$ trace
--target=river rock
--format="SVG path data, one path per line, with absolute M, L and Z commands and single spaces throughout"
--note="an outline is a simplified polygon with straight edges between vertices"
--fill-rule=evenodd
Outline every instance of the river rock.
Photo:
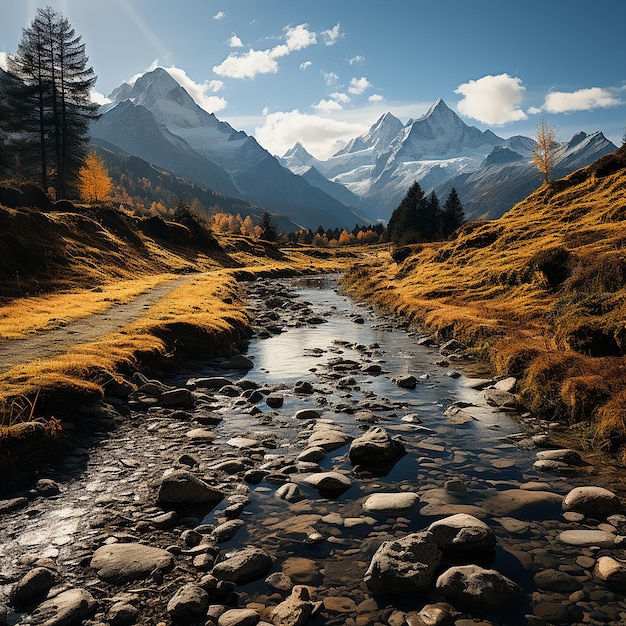
M 214 503 L 223 499 L 224 495 L 221 491 L 215 489 L 188 471 L 180 469 L 181 470 L 170 470 L 166 471 L 162 478 L 158 494 L 158 500 L 159 504 L 174 507 L 179 506 Z
M 244 526 L 244 521 L 240 519 L 233 519 L 218 525 L 211 534 L 213 539 L 217 543 L 222 543 L 228 541 L 233 538 L 239 529 Z
M 231 357 L 227 364 L 227 369 L 244 370 L 248 370 L 253 369 L 254 365 L 253 361 L 241 354 L 236 354 Z
M 516 398 L 512 393 L 498 390 L 499 389 L 486 389 L 483 393 L 486 402 L 491 406 L 504 409 L 508 408 L 512 409 L 516 408 L 517 404 Z
M 539 460 L 557 461 L 568 465 L 579 466 L 582 464 L 582 458 L 577 451 L 569 449 L 554 449 L 550 450 L 542 450 L 536 454 L 536 459 Z
M 195 442 L 211 442 L 216 439 L 216 435 L 214 432 L 204 428 L 196 428 L 186 432 L 186 437 Z
M 307 381 L 297 381 L 294 386 L 294 393 L 301 395 L 311 395 L 314 391 L 313 387 L 311 383 Z
M 273 560 L 271 556 L 262 550 L 254 547 L 249 547 L 235 552 L 229 557 L 215 566 L 212 571 L 212 575 L 221 580 L 229 581 L 239 585 L 254 581 L 265 576 L 273 564 Z
M 461 342 L 455 339 L 451 339 L 443 344 L 440 348 L 440 354 L 443 356 L 447 356 L 454 353 L 461 352 L 467 350 L 467 346 Z
M 169 407 L 192 408 L 195 403 L 194 397 L 191 391 L 185 388 L 179 388 L 166 391 L 159 396 L 158 401 L 159 406 L 165 407 Z
M 60 488 L 58 484 L 54 480 L 50 479 L 39 479 L 35 485 L 35 490 L 38 495 L 45 497 L 49 497 L 60 494 Z
M 174 595 L 167 604 L 167 612 L 173 620 L 188 623 L 202 616 L 206 611 L 209 605 L 209 596 L 206 590 L 194 583 L 189 583 L 182 586 Z
M 300 585 L 293 586 L 293 588 L 290 596 L 285 600 L 275 607 L 271 614 L 270 621 L 275 626 L 303 626 L 313 611 L 314 604 L 310 600 L 310 596 L 307 587 Z
M 277 489 L 276 493 L 276 497 L 280 499 L 284 500 L 288 502 L 297 502 L 303 500 L 305 497 L 298 485 L 294 483 L 286 483 Z
M 492 550 L 496 544 L 496 537 L 494 532 L 486 523 L 471 515 L 460 513 L 433 522 L 427 529 L 432 533 L 439 548 L 444 552 L 452 553 L 477 550 Z
M 453 566 L 439 576 L 436 582 L 436 588 L 441 593 L 454 605 L 466 606 L 488 611 L 497 609 L 516 599 L 522 595 L 522 590 L 517 584 L 493 569 L 485 569 L 477 565 Z
M 305 479 L 306 483 L 312 486 L 322 493 L 326 493 L 337 494 L 347 490 L 352 486 L 352 483 L 347 476 L 338 472 L 323 472 L 321 473 L 313 474 Z
M 103 546 L 94 553 L 91 562 L 91 566 L 100 578 L 114 584 L 122 584 L 126 582 L 149 577 L 152 573 L 159 573 L 169 570 L 173 566 L 174 558 L 172 554 L 166 550 L 137 543 L 116 543 Z
M 613 547 L 615 543 L 616 535 L 608 531 L 588 529 L 582 529 L 580 530 L 567 530 L 560 533 L 559 540 L 568 545 L 583 547 L 597 546 L 600 547 Z
M 498 381 L 494 384 L 494 388 L 498 390 L 510 393 L 514 392 L 517 385 L 517 379 L 514 377 L 508 377 Z
M 269 393 L 266 398 L 266 404 L 271 408 L 279 408 L 283 406 L 284 400 L 283 396 L 278 393 Z
M 376 493 L 368 497 L 363 504 L 363 507 L 366 511 L 390 516 L 403 515 L 413 510 L 419 501 L 419 495 L 414 492 L 401 492 L 397 493 Z
M 30 503 L 26 497 L 17 497 L 5 500 L 0 500 L 0 515 L 1 515 L 18 510 L 27 506 Z
M 39 605 L 32 615 L 33 622 L 45 626 L 68 626 L 81 623 L 96 611 L 96 602 L 92 595 L 86 590 L 81 588 L 73 588 L 63 592 Z
M 352 438 L 336 427 L 326 424 L 319 424 L 313 431 L 308 440 L 307 447 L 320 447 L 327 451 L 332 451 L 342 447 L 348 443 Z
M 17 605 L 28 603 L 38 598 L 44 597 L 53 586 L 56 578 L 54 572 L 47 568 L 43 567 L 36 567 L 28 572 L 26 575 L 19 580 L 13 592 L 14 603 Z
M 441 559 L 441 555 L 432 533 L 425 531 L 407 535 L 401 539 L 384 542 L 375 553 L 366 572 L 364 579 L 369 590 L 375 594 L 410 595 L 427 589 L 432 582 Z
M 618 512 L 623 508 L 618 497 L 612 492 L 604 488 L 595 486 L 576 487 L 568 493 L 563 501 L 563 510 L 578 512 L 592 518 L 601 519 Z
M 232 381 L 224 377 L 207 377 L 203 378 L 196 378 L 188 380 L 188 385 L 195 385 L 195 387 L 199 389 L 218 390 L 227 385 L 232 384 Z
M 259 623 L 260 619 L 259 613 L 255 610 L 242 608 L 243 609 L 227 609 L 218 619 L 217 626 L 255 626 Z
M 302 420 L 319 419 L 321 416 L 319 412 L 313 409 L 301 409 L 296 412 L 294 416 L 295 419 Z
M 110 626 L 127 626 L 133 624 L 135 624 L 139 615 L 139 610 L 128 602 L 120 601 L 112 605 L 107 612 L 107 619 Z
M 583 586 L 582 582 L 570 574 L 553 569 L 549 569 L 538 572 L 533 579 L 536 585 L 541 589 L 560 592 L 572 592 L 581 589 Z
M 327 452 L 325 449 L 319 446 L 314 446 L 306 449 L 301 453 L 298 456 L 296 460 L 300 462 L 314 462 L 316 463 L 322 460 L 326 456 Z
M 402 388 L 414 390 L 416 388 L 418 380 L 412 375 L 407 375 L 409 376 L 404 376 L 396 379 L 396 385 Z
M 374 426 L 352 442 L 349 451 L 350 460 L 353 465 L 372 466 L 389 465 L 394 463 L 406 453 L 406 449 L 402 441 L 398 438 L 393 438 L 382 428 Z
M 498 516 L 512 516 L 525 514 L 536 508 L 554 507 L 561 506 L 563 498 L 558 494 L 546 491 L 535 491 L 523 489 L 511 489 L 501 491 L 486 499 L 482 504 L 483 508 L 493 515 Z
M 602 556 L 596 562 L 593 572 L 594 579 L 603 583 L 608 587 L 615 591 L 622 593 L 626 592 L 626 562 L 618 560 L 609 556 Z

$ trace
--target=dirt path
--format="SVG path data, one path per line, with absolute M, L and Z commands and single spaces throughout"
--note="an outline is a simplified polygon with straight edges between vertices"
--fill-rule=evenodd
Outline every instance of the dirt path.
M 51 330 L 41 331 L 21 339 L 8 340 L 0 342 L 0 374 L 15 366 L 36 360 L 54 357 L 64 353 L 75 346 L 93 341 L 128 324 L 137 319 L 149 308 L 179 286 L 198 276 L 198 274 L 189 274 L 154 288 L 138 296 L 130 302 L 114 306 L 107 310 L 69 323 Z

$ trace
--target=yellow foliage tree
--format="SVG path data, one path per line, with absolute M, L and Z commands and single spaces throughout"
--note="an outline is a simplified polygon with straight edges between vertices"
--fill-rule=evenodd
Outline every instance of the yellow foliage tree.
M 539 171 L 544 177 L 546 183 L 550 182 L 555 160 L 555 148 L 556 132 L 543 118 L 539 123 L 535 137 L 536 144 L 533 153 L 533 160 Z
M 94 152 L 90 152 L 86 157 L 83 165 L 78 172 L 80 197 L 85 201 L 90 202 L 97 202 L 109 199 L 112 188 L 112 181 L 105 166 L 102 158 Z

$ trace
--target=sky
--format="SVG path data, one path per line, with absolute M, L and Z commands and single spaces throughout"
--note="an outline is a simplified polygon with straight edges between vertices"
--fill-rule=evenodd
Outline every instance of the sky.
M 386 111 L 404 121 L 422 116 L 439 97 L 467 123 L 504 137 L 520 134 L 533 137 L 542 118 L 556 131 L 558 140 L 567 141 L 578 131 L 600 131 L 619 146 L 626 127 L 626 0 L 443 0 L 19 0 L 0 0 L 0 67 L 15 52 L 24 27 L 30 25 L 38 7 L 49 6 L 67 18 L 85 43 L 89 62 L 98 76 L 94 98 L 102 102 L 116 87 L 159 65 L 169 70 L 201 106 L 235 128 L 254 136 L 271 153 L 281 155 L 299 140 L 317 158 L 327 158 L 350 139 L 363 133 Z

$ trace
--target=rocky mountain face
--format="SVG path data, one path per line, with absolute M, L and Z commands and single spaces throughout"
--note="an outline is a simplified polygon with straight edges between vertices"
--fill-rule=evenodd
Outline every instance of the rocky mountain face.
M 101 117 L 91 126 L 92 137 L 109 143 L 201 185 L 229 196 L 236 196 L 280 214 L 285 214 L 298 224 L 314 229 L 319 225 L 352 228 L 357 221 L 362 224 L 370 221 L 346 205 L 282 166 L 277 159 L 259 145 L 254 138 L 241 131 L 237 131 L 197 105 L 188 93 L 161 67 L 139 78 L 133 85 L 123 84 L 110 95 L 112 103 L 103 108 Z
M 540 185 L 541 178 L 532 162 L 534 139 L 518 135 L 505 140 L 489 130 L 483 131 L 468 125 L 440 99 L 421 118 L 403 123 L 387 112 L 363 135 L 350 141 L 344 148 L 325 161 L 317 160 L 298 144 L 281 158 L 282 162 L 293 171 L 305 176 L 313 168 L 328 179 L 349 189 L 358 199 L 360 207 L 379 217 L 388 218 L 413 182 L 418 180 L 426 193 L 435 190 L 442 200 L 452 187 L 456 187 L 468 217 L 498 217 Z M 588 164 L 617 148 L 600 133 L 589 135 L 578 133 L 569 143 L 559 144 L 555 175 L 561 176 Z M 325 187 L 328 193 L 335 194 L 333 188 Z M 316 177 L 311 177 L 311 183 L 315 184 Z

